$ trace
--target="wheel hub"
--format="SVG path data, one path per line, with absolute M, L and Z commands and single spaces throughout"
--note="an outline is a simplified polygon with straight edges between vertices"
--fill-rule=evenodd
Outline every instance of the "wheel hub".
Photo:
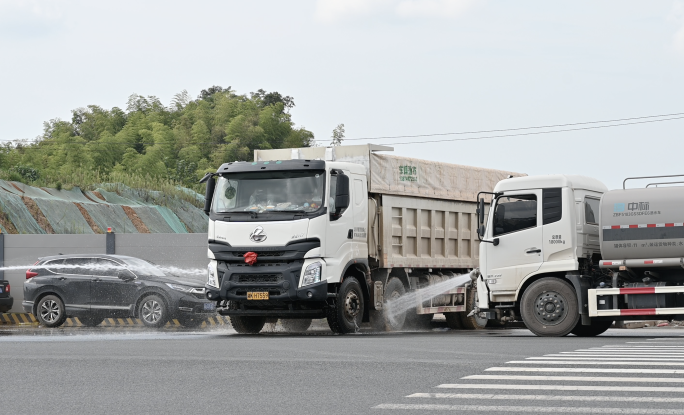
M 566 314 L 565 299 L 558 293 L 554 291 L 547 291 L 538 296 L 535 305 L 535 315 L 541 324 L 556 324 L 563 320 Z
M 54 300 L 49 300 L 44 302 L 41 306 L 41 311 L 40 309 L 41 316 L 43 320 L 49 323 L 53 323 L 58 320 L 59 316 L 60 316 L 60 312 L 59 308 L 57 304 Z
M 350 291 L 345 298 L 344 305 L 344 311 L 346 316 L 351 320 L 355 319 L 359 313 L 360 309 L 360 304 L 358 294 L 354 291 Z
M 162 312 L 161 309 L 161 305 L 156 301 L 152 300 L 148 300 L 148 301 L 144 303 L 142 310 L 142 316 L 145 321 L 152 323 L 156 323 L 161 317 Z

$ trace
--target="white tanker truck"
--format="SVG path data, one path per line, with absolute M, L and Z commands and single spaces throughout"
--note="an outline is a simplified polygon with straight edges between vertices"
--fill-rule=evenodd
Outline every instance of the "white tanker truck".
M 662 183 L 663 176 L 627 178 L 622 189 L 609 191 L 601 182 L 584 176 L 550 175 L 513 178 L 500 181 L 491 192 L 483 192 L 479 197 L 480 274 L 476 276 L 479 305 L 471 314 L 501 321 L 522 320 L 531 331 L 540 336 L 562 336 L 572 333 L 579 336 L 593 336 L 603 333 L 615 321 L 623 320 L 672 319 L 684 312 L 684 186 L 651 187 L 670 183 Z M 625 189 L 626 182 L 633 179 L 652 179 L 661 183 L 651 183 L 644 188 Z M 486 218 L 483 193 L 493 199 Z

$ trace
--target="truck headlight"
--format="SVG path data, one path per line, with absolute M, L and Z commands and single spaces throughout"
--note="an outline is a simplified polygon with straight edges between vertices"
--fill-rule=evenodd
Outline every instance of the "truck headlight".
M 216 274 L 214 270 L 214 264 L 210 263 L 208 266 L 208 274 L 207 285 L 212 286 L 218 288 L 218 282 Z
M 321 262 L 315 262 L 306 267 L 303 278 L 302 286 L 313 284 L 321 281 L 321 274 L 322 266 Z

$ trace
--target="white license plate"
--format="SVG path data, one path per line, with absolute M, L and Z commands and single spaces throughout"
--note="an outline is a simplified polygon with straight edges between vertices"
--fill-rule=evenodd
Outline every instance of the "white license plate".
M 213 311 L 217 308 L 216 307 L 215 303 L 205 303 L 204 306 L 204 310 L 207 311 Z

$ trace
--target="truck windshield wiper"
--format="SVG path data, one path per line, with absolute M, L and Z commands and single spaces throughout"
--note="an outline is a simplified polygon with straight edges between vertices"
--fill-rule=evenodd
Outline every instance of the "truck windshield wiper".
M 303 210 L 269 210 L 265 212 L 278 212 L 295 213 L 307 213 L 307 211 Z
M 227 214 L 244 213 L 248 213 L 253 218 L 257 218 L 257 214 L 259 214 L 255 211 L 248 211 L 236 210 L 232 210 L 230 211 L 220 212 L 223 214 Z

